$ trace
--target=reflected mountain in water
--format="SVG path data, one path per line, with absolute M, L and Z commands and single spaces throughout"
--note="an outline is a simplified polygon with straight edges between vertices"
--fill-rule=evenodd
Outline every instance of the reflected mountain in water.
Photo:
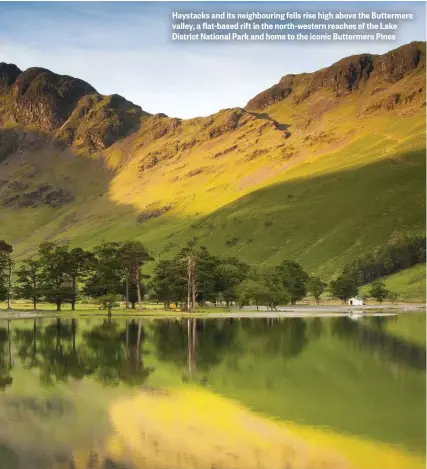
M 0 469 L 106 468 L 137 469 L 146 466 L 130 463 L 135 452 L 145 451 L 153 467 L 190 468 L 188 461 L 210 461 L 202 455 L 186 454 L 194 445 L 185 450 L 171 441 L 181 433 L 195 442 L 212 431 L 205 426 L 216 421 L 224 405 L 224 423 L 236 409 L 225 402 L 237 402 L 265 416 L 314 428 L 328 428 L 333 432 L 406 448 L 410 451 L 425 453 L 425 346 L 411 339 L 410 316 L 403 317 L 365 317 L 356 322 L 346 318 L 297 318 L 145 320 L 141 319 L 99 318 L 10 321 L 0 324 Z M 163 414 L 173 416 L 176 430 L 163 434 L 172 423 L 159 424 Z M 207 439 L 210 448 L 225 430 L 220 427 Z M 218 463 L 214 450 L 209 467 Z M 406 325 L 399 336 L 399 326 L 404 320 Z M 162 466 L 163 457 L 172 465 Z M 120 432 L 113 438 L 113 427 Z M 249 455 L 253 447 L 243 450 Z M 148 436 L 143 441 L 140 431 Z

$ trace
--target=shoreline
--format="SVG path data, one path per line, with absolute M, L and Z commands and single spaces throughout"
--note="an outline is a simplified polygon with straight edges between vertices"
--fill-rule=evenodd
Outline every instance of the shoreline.
M 204 318 L 208 319 L 231 318 L 288 318 L 311 317 L 343 317 L 351 315 L 362 316 L 392 316 L 401 314 L 426 311 L 426 304 L 403 304 L 401 305 L 382 305 L 350 306 L 345 305 L 339 306 L 319 306 L 315 305 L 311 306 L 306 305 L 287 307 L 274 311 L 246 309 L 238 309 L 215 311 L 216 308 L 202 309 L 193 313 L 168 311 L 156 309 L 132 310 L 113 310 L 111 318 L 140 318 L 167 319 Z M 32 319 L 61 317 L 65 319 L 84 317 L 107 317 L 107 311 L 94 312 L 90 310 L 86 311 L 82 310 L 73 312 L 69 310 L 59 312 L 53 311 L 7 310 L 0 310 L 0 320 Z

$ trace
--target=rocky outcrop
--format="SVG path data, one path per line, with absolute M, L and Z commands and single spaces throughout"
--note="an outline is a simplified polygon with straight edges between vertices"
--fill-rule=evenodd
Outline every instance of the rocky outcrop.
M 46 184 L 35 186 L 27 182 L 17 180 L 15 181 L 0 181 L 0 187 L 5 188 L 2 192 L 2 197 L 1 204 L 6 207 L 38 207 L 42 205 L 47 205 L 53 208 L 59 207 L 65 204 L 70 203 L 74 200 L 74 195 L 69 191 L 65 189 Z
M 251 111 L 258 111 L 266 108 L 275 103 L 291 97 L 294 103 L 298 104 L 319 90 L 330 90 L 338 97 L 351 93 L 359 89 L 367 80 L 393 82 L 400 80 L 406 75 L 412 73 L 418 69 L 425 69 L 425 43 L 419 42 L 413 42 L 380 56 L 368 54 L 357 55 L 345 58 L 331 66 L 310 74 L 287 75 L 282 78 L 279 83 L 256 96 L 247 103 L 245 109 Z
M 106 96 L 101 95 L 89 84 L 82 80 L 67 76 L 57 74 L 42 68 L 31 68 L 22 72 L 14 64 L 0 63 L 0 98 L 3 105 L 0 108 L 0 122 L 24 126 L 30 126 L 44 132 L 52 133 L 68 144 L 74 144 L 76 148 L 90 153 L 107 148 L 121 138 L 138 128 L 143 117 L 148 116 L 142 109 L 118 95 Z
M 59 128 L 69 117 L 82 97 L 89 94 L 97 93 L 95 89 L 84 81 L 66 76 L 61 76 L 41 68 L 31 68 L 18 75 L 11 87 L 9 94 L 11 98 L 10 116 L 13 122 L 23 125 L 34 125 L 43 130 L 51 131 Z
M 12 64 L 0 63 L 0 92 L 5 89 L 11 86 L 15 81 L 18 75 L 22 73 L 20 69 L 16 65 Z
M 74 144 L 75 148 L 91 153 L 108 148 L 121 138 L 125 137 L 139 128 L 141 122 L 141 118 L 147 115 L 142 109 L 118 95 L 104 96 L 96 94 L 94 95 L 84 96 L 80 101 L 70 117 L 57 133 L 58 137 L 65 140 L 67 143 Z

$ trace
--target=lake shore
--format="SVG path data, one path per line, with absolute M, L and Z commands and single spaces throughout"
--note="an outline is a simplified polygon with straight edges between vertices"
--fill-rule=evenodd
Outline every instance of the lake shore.
M 351 315 L 380 315 L 387 316 L 405 313 L 426 311 L 426 305 L 409 303 L 392 305 L 388 304 L 378 305 L 353 306 L 343 305 L 297 305 L 278 307 L 277 311 L 267 311 L 265 307 L 260 307 L 259 310 L 247 307 L 241 309 L 235 308 L 228 309 L 222 308 L 201 308 L 193 313 L 166 310 L 158 308 L 145 308 L 141 311 L 134 309 L 119 309 L 113 310 L 112 317 L 139 317 L 162 318 L 192 318 L 196 317 L 205 318 L 275 318 L 308 317 L 339 317 Z M 51 310 L 43 310 L 37 311 L 20 309 L 0 310 L 0 319 L 6 320 L 61 317 L 62 318 L 107 316 L 106 310 L 92 309 L 87 308 L 75 311 L 67 310 L 59 312 Z

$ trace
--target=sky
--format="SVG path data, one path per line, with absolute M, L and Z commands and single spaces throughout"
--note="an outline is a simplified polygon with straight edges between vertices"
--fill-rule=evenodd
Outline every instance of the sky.
M 286 74 L 293 73 L 311 72 L 329 65 L 346 56 L 361 53 L 384 53 L 408 42 L 426 39 L 425 14 L 426 2 L 237 2 L 20 2 L 0 2 L 0 62 L 14 63 L 22 70 L 35 66 L 46 68 L 58 73 L 80 78 L 88 82 L 103 94 L 119 94 L 151 113 L 164 113 L 170 116 L 188 118 L 212 114 L 223 108 L 243 107 L 252 97 L 276 83 Z M 219 42 L 213 43 L 175 42 L 171 40 L 171 11 L 187 12 L 258 11 L 271 12 L 300 11 L 361 11 L 414 12 L 415 20 L 400 24 L 397 40 L 393 42 L 355 42 L 291 43 L 281 42 L 241 43 Z

